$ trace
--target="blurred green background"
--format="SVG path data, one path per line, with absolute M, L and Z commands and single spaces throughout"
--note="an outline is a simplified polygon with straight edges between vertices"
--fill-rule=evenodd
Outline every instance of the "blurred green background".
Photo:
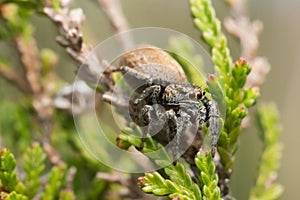
M 283 184 L 285 191 L 281 199 L 299 199 L 300 197 L 298 190 L 300 176 L 297 172 L 300 167 L 300 161 L 297 157 L 299 142 L 299 138 L 296 131 L 296 126 L 299 119 L 298 115 L 299 111 L 297 104 L 300 100 L 299 89 L 300 83 L 298 62 L 300 64 L 300 27 L 299 23 L 300 17 L 300 2 L 295 0 L 263 0 L 252 0 L 248 2 L 249 16 L 253 19 L 260 19 L 264 24 L 264 30 L 260 38 L 260 46 L 258 54 L 267 57 L 271 64 L 272 68 L 261 91 L 262 96 L 259 101 L 271 101 L 276 102 L 281 113 L 281 121 L 283 129 L 282 136 L 282 141 L 284 145 L 283 157 L 279 177 L 279 181 Z M 122 6 L 126 17 L 131 28 L 144 27 L 161 27 L 173 29 L 183 33 L 195 39 L 201 43 L 199 37 L 199 32 L 194 28 L 190 14 L 188 1 L 178 0 L 121 0 Z M 238 151 L 237 162 L 234 168 L 232 190 L 237 199 L 247 199 L 249 190 L 254 183 L 261 149 L 261 145 L 255 128 L 249 127 L 241 136 L 240 150 Z M 58 72 L 63 79 L 70 82 L 74 79 L 75 64 L 68 56 L 63 49 L 55 43 L 56 29 L 46 18 L 37 16 L 33 18 L 33 22 L 37 25 L 35 34 L 38 40 L 38 46 L 41 48 L 45 47 L 54 49 L 60 55 L 60 59 L 58 67 Z M 82 7 L 86 16 L 86 21 L 84 29 L 86 40 L 94 46 L 113 34 L 110 26 L 105 15 L 97 5 L 97 1 L 75 0 L 75 7 Z M 229 14 L 229 10 L 226 4 L 222 1 L 213 1 L 217 11 L 217 16 L 222 19 Z M 234 58 L 238 58 L 240 54 L 240 47 L 237 39 L 227 34 L 229 39 L 230 48 Z M 11 55 L 9 49 L 4 46 L 0 46 L 2 52 L 7 55 Z M 8 89 L 5 82 L 1 81 L 1 91 Z M 253 119 L 251 123 L 255 123 Z

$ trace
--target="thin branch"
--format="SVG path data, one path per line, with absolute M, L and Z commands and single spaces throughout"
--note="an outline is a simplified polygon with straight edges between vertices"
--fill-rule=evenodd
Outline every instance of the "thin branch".
M 60 155 L 58 151 L 48 142 L 44 141 L 43 144 L 43 148 L 45 151 L 47 155 L 47 156 L 52 164 L 55 165 L 60 166 L 64 166 L 65 164 L 62 160 Z
M 25 39 L 21 36 L 19 36 L 15 38 L 15 42 L 17 49 L 20 53 L 22 66 L 24 67 L 26 78 L 33 93 L 36 94 L 41 92 L 40 78 L 41 74 L 41 64 L 39 60 L 39 52 L 35 39 L 31 38 L 27 39 L 28 38 Z
M 230 9 L 231 7 L 232 17 L 225 18 L 224 23 L 225 27 L 231 34 L 235 36 L 240 40 L 241 44 L 242 52 L 241 56 L 245 58 L 249 62 L 252 67 L 251 73 L 249 75 L 245 86 L 246 88 L 253 87 L 259 87 L 263 83 L 266 76 L 270 70 L 270 65 L 266 58 L 257 56 L 257 50 L 259 46 L 259 36 L 263 28 L 263 24 L 258 20 L 251 22 L 246 12 L 246 6 L 245 1 L 241 0 L 232 0 L 234 1 L 229 1 Z
M 66 182 L 67 182 L 65 188 L 68 190 L 72 191 L 73 189 L 73 185 L 74 181 L 77 171 L 77 169 L 73 166 L 71 167 L 70 167 L 67 173 Z
M 56 24 L 60 32 L 61 36 L 57 36 L 57 42 L 61 45 L 66 48 L 66 50 L 78 63 L 83 64 L 85 57 L 89 54 L 91 49 L 88 45 L 83 42 L 81 27 L 83 22 L 85 19 L 82 9 L 76 9 L 70 10 L 71 1 L 61 1 L 61 5 L 62 9 L 58 10 L 54 8 L 49 5 L 43 9 L 44 13 L 49 17 L 51 21 Z
M 16 71 L 11 69 L 11 67 L 7 66 L 2 63 L 1 65 L 0 63 L 0 76 L 1 76 L 5 79 L 10 82 L 15 86 L 21 91 L 24 93 L 30 93 L 32 92 L 28 84 L 21 75 L 16 72 Z
M 49 18 L 58 28 L 60 35 L 55 39 L 59 44 L 64 47 L 70 56 L 81 65 L 77 72 L 77 75 L 88 84 L 97 87 L 97 89 L 107 96 L 113 91 L 119 90 L 121 95 L 121 89 L 117 89 L 111 74 L 107 69 L 113 67 L 105 60 L 100 58 L 90 50 L 93 49 L 83 40 L 82 33 L 82 25 L 85 19 L 85 16 L 82 9 L 70 9 L 71 4 L 71 0 L 66 0 L 64 1 L 60 1 L 61 9 L 57 10 L 50 4 L 43 9 L 44 12 Z M 108 15 L 117 33 L 127 30 L 127 24 L 121 13 L 121 9 L 118 5 L 118 1 L 103 1 Z M 124 49 L 125 45 L 129 45 L 130 39 L 121 36 L 121 39 Z M 122 108 L 121 104 L 116 106 Z M 118 97 L 122 97 L 119 94 Z
M 57 10 L 50 5 L 44 7 L 43 11 L 49 18 L 58 28 L 61 35 L 56 38 L 57 42 L 66 49 L 67 53 L 76 61 L 82 66 L 78 72 L 79 77 L 88 83 L 100 85 L 104 92 L 105 91 L 114 88 L 114 82 L 111 77 L 111 74 L 102 74 L 108 66 L 108 63 L 103 60 L 99 60 L 96 55 L 92 54 L 90 45 L 89 45 L 83 41 L 82 32 L 82 25 L 85 19 L 85 16 L 82 9 L 70 9 L 71 4 L 71 0 L 60 1 L 61 5 L 61 9 Z M 86 59 L 89 54 L 89 58 L 87 61 Z
M 152 197 L 142 192 L 138 186 L 136 178 L 131 174 L 130 173 L 130 177 L 126 177 L 124 174 L 124 173 L 115 172 L 111 173 L 99 172 L 96 174 L 96 178 L 104 180 L 110 183 L 114 183 L 119 184 L 122 188 L 120 195 L 121 199 L 152 199 Z
M 51 133 L 52 135 L 54 125 L 52 120 L 53 108 L 52 99 L 53 91 L 49 88 L 52 88 L 48 86 L 51 85 L 51 81 L 46 79 L 50 77 L 42 77 L 42 64 L 39 57 L 39 51 L 35 39 L 32 37 L 25 39 L 22 35 L 15 38 L 16 47 L 19 52 L 21 58 L 21 62 L 24 69 L 27 83 L 27 87 L 33 92 L 24 94 L 32 97 L 32 104 L 34 109 L 37 114 L 38 119 L 42 130 L 45 135 L 50 138 Z M 49 72 L 48 75 L 49 76 L 54 73 L 54 68 L 52 68 L 52 72 Z M 40 82 L 44 78 L 45 82 Z
M 52 115 L 53 111 L 52 96 L 53 91 L 50 89 L 49 85 L 51 85 L 51 79 L 48 78 L 54 73 L 54 68 L 52 68 L 52 72 L 48 72 L 48 77 L 42 77 L 42 64 L 39 57 L 39 51 L 35 39 L 32 37 L 26 39 L 22 36 L 18 36 L 15 40 L 16 47 L 19 52 L 21 58 L 21 62 L 24 69 L 26 78 L 27 84 L 32 92 L 32 94 L 25 93 L 25 95 L 30 95 L 32 98 L 32 103 L 33 107 L 37 114 L 38 119 L 43 132 L 49 138 L 53 131 L 54 123 L 53 125 Z M 41 82 L 42 78 L 46 81 Z
M 28 34 L 23 31 L 19 31 L 13 39 L 15 47 L 18 51 L 21 64 L 24 70 L 25 75 L 24 77 L 18 74 L 17 70 L 10 68 L 4 64 L 0 63 L 0 74 L 6 79 L 10 81 L 22 91 L 24 95 L 32 99 L 32 105 L 39 123 L 39 126 L 43 134 L 39 139 L 47 145 L 44 145 L 46 151 L 53 156 L 54 163 L 63 163 L 63 162 L 59 153 L 55 148 L 50 145 L 51 137 L 54 128 L 53 117 L 53 109 L 54 109 L 52 101 L 53 91 L 53 79 L 55 72 L 54 67 L 56 63 L 57 59 L 53 58 L 51 65 L 48 70 L 46 74 L 42 74 L 43 65 L 41 55 L 37 46 L 36 41 L 32 34 Z M 25 29 L 27 29 L 22 26 L 27 26 L 27 28 L 31 28 L 29 21 L 18 21 L 19 24 L 16 26 L 21 26 Z M 12 17 L 3 17 L 3 15 L 0 15 L 5 21 L 9 23 Z
M 120 34 L 119 33 L 123 32 L 128 31 L 129 27 L 125 17 L 122 10 L 119 0 L 98 0 L 99 3 L 102 7 L 107 17 L 110 22 L 115 34 L 119 34 L 119 35 L 117 35 L 119 41 L 123 49 L 125 50 L 129 49 L 133 47 L 133 43 L 132 39 L 129 34 Z
M 254 59 L 255 59 L 258 47 L 259 47 L 258 35 L 259 35 L 263 28 L 263 24 L 259 21 L 257 20 L 253 22 L 252 22 L 245 16 L 241 16 L 235 19 L 231 18 L 227 18 L 225 21 L 225 25 L 228 31 L 240 39 L 242 48 L 242 52 L 241 56 L 245 58 L 250 61 Z
M 104 180 L 111 183 L 115 183 L 119 184 L 123 186 L 127 186 L 127 184 L 128 186 L 127 179 L 124 175 L 125 174 L 115 172 L 113 173 L 98 172 L 96 175 L 96 178 Z

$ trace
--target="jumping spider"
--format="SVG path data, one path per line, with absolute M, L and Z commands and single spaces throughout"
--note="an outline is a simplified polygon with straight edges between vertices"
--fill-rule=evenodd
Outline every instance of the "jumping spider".
M 156 47 L 150 46 L 146 46 L 125 53 L 120 59 L 120 66 L 112 71 L 117 72 L 122 72 L 129 85 L 135 89 L 129 101 L 129 112 L 132 119 L 136 124 L 142 127 L 143 133 L 142 141 L 140 149 L 143 148 L 145 139 L 148 133 L 164 145 L 168 144 L 172 140 L 174 141 L 172 150 L 174 157 L 182 153 L 189 163 L 193 163 L 194 156 L 199 150 L 202 144 L 201 131 L 206 121 L 209 121 L 209 133 L 211 137 L 211 152 L 213 156 L 216 151 L 216 147 L 219 134 L 219 112 L 214 101 L 208 100 L 203 89 L 197 86 L 190 85 L 181 66 L 166 52 Z M 187 139 L 192 136 L 192 141 L 188 144 Z

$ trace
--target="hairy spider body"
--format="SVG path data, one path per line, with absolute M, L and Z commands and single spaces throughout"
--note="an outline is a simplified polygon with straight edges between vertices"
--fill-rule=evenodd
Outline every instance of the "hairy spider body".
M 155 47 L 149 46 L 133 50 L 126 53 L 120 58 L 120 67 L 115 71 L 120 71 L 124 74 L 125 78 L 134 91 L 129 101 L 129 112 L 132 119 L 136 124 L 142 127 L 143 133 L 142 142 L 140 148 L 143 148 L 144 141 L 147 134 L 151 135 L 161 143 L 166 145 L 171 142 L 171 147 L 173 155 L 177 158 L 181 154 L 190 163 L 194 163 L 193 159 L 202 144 L 201 131 L 206 121 L 209 121 L 210 125 L 209 131 L 212 138 L 211 144 L 212 148 L 212 155 L 216 150 L 216 146 L 219 133 L 219 116 L 217 107 L 215 102 L 208 100 L 203 89 L 196 86 L 190 85 L 181 66 L 168 54 L 164 51 Z

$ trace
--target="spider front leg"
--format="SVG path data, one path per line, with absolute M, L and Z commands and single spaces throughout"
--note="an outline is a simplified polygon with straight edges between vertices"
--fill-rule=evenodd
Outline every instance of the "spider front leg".
M 191 124 L 190 120 L 191 116 L 187 113 L 183 111 L 182 110 L 178 111 L 178 115 L 176 115 L 175 111 L 171 109 L 171 110 L 166 111 L 166 117 L 168 124 L 168 128 L 166 133 L 169 141 L 174 140 L 174 144 L 172 146 L 172 157 L 177 159 L 185 152 L 181 150 L 185 148 L 185 141 L 183 141 L 183 136 L 189 132 L 192 124 Z
M 144 126 L 148 125 L 149 121 L 149 117 L 146 113 L 150 108 L 145 107 L 145 105 L 152 105 L 157 103 L 161 89 L 162 88 L 158 85 L 155 85 L 148 87 L 141 92 L 142 93 L 136 92 L 133 94 L 134 96 L 130 98 L 130 104 L 129 109 L 130 115 L 133 121 L 138 125 Z M 144 109 L 143 113 L 141 111 Z
M 148 87 L 144 90 L 142 92 L 139 96 L 134 99 L 133 104 L 135 105 L 139 105 L 141 102 L 146 100 L 152 104 L 157 104 L 158 102 L 159 97 L 161 90 L 161 86 L 157 85 L 153 85 L 149 87 Z
M 148 133 L 149 133 L 150 129 L 149 131 L 150 126 L 149 128 L 150 121 L 152 121 L 153 115 L 154 110 L 152 106 L 148 105 L 145 105 L 142 109 L 140 113 L 139 118 L 142 122 L 142 123 L 146 125 L 147 124 L 148 126 L 140 128 L 142 129 L 141 145 L 137 149 L 141 151 L 144 147 L 144 144 Z
M 212 156 L 214 156 L 217 150 L 217 144 L 220 133 L 220 120 L 219 111 L 217 107 L 217 104 L 214 100 L 210 101 L 205 98 L 203 102 L 204 104 L 207 108 L 208 112 L 207 117 L 209 121 L 209 135 L 210 135 L 212 139 L 211 142 L 211 152 Z
M 153 104 L 155 105 L 145 105 L 141 110 L 139 118 L 144 122 L 142 123 L 148 126 L 142 127 L 142 134 L 141 143 L 139 149 L 140 150 L 142 150 L 143 149 L 145 140 L 148 134 L 152 136 L 153 136 L 161 131 L 164 127 L 166 119 L 165 111 L 163 107 L 162 106 L 158 104 Z
M 166 129 L 166 133 L 168 140 L 169 141 L 177 135 L 177 130 L 178 120 L 175 111 L 171 109 L 171 110 L 166 111 L 166 115 L 167 123 L 168 128 Z M 179 150 L 179 146 L 178 148 L 179 142 L 179 140 L 178 142 L 176 137 L 176 139 L 176 144 L 172 146 L 172 157 L 175 158 L 177 157 L 177 153 Z M 173 164 L 174 164 L 177 162 L 175 161 Z
M 144 73 L 143 71 L 135 70 L 137 69 L 126 66 L 121 66 L 121 67 L 113 69 L 112 72 L 121 72 L 125 77 L 125 78 L 129 84 L 130 85 L 134 88 L 137 87 L 144 85 L 146 82 L 146 85 L 152 85 L 153 81 L 152 76 L 151 74 Z
M 153 131 L 151 130 L 154 126 L 150 123 L 158 121 L 158 116 L 162 117 L 161 116 L 162 111 L 159 110 L 161 110 L 158 104 L 158 99 L 161 91 L 161 87 L 158 85 L 155 85 L 148 87 L 135 97 L 131 99 L 130 108 L 130 113 L 133 120 L 136 124 L 143 126 L 148 126 L 141 129 L 143 130 L 141 142 L 139 149 L 139 150 L 143 149 L 145 139 L 148 133 L 152 133 Z M 149 105 L 146 104 L 151 104 Z

